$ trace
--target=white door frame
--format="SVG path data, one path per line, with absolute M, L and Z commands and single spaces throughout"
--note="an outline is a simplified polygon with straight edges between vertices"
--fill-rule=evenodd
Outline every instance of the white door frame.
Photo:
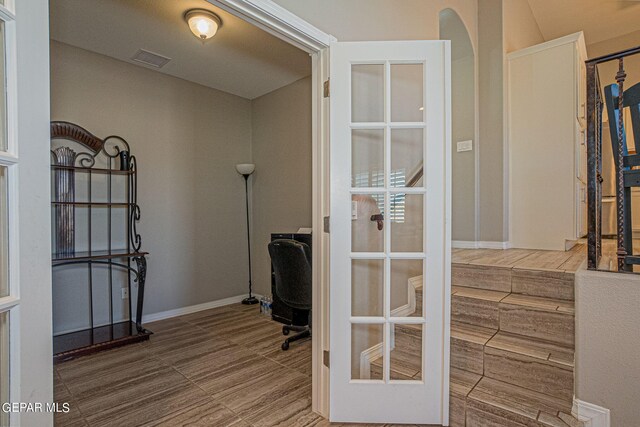
M 16 137 L 19 145 L 18 202 L 19 230 L 17 255 L 19 259 L 19 293 L 20 301 L 18 316 L 11 320 L 17 321 L 20 331 L 11 349 L 14 353 L 10 360 L 16 363 L 11 374 L 13 402 L 39 402 L 44 405 L 53 401 L 51 265 L 50 226 L 50 122 L 49 107 L 50 103 L 49 72 L 49 9 L 47 0 L 15 0 L 15 32 L 17 76 L 14 86 L 16 90 L 17 126 Z M 53 414 L 45 411 L 12 413 L 11 425 L 36 425 L 45 427 L 53 425 Z
M 327 418 L 329 417 L 329 370 L 324 364 L 324 352 L 329 350 L 329 236 L 324 232 L 324 217 L 329 215 L 329 102 L 324 100 L 324 83 L 329 77 L 328 47 L 338 39 L 327 34 L 270 0 L 207 0 L 212 4 L 309 53 L 312 58 L 312 233 L 313 237 L 312 314 L 313 333 L 312 338 L 312 410 Z

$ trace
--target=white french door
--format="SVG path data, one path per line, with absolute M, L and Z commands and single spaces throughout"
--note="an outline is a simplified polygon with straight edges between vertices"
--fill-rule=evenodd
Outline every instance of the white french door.
M 337 42 L 330 47 L 330 178 L 331 182 L 330 279 L 330 420 L 338 422 L 448 424 L 450 264 L 450 70 L 450 46 L 448 41 Z
M 15 18 L 13 2 L 0 0 L 0 84 L 2 88 L 0 92 L 0 403 L 8 402 L 15 397 L 19 389 L 12 379 L 18 371 L 15 363 L 19 330 L 18 310 L 20 305 L 18 271 L 18 250 L 17 223 L 18 217 L 17 200 L 18 158 L 16 131 L 17 124 L 16 109 L 16 91 Z M 0 410 L 0 425 L 15 424 L 15 420 L 10 418 L 10 414 L 4 410 Z

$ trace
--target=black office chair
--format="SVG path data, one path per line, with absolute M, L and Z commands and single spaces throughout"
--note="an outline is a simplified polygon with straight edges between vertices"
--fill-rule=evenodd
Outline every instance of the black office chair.
M 269 243 L 268 248 L 275 275 L 276 293 L 283 303 L 294 309 L 309 311 L 309 317 L 308 326 L 284 325 L 282 331 L 285 336 L 292 330 L 300 333 L 285 339 L 281 347 L 284 351 L 288 350 L 290 343 L 311 336 L 311 317 L 312 299 L 311 252 L 308 245 L 294 240 L 279 239 Z
M 621 189 L 624 196 L 622 233 L 624 237 L 624 246 L 627 256 L 633 256 L 632 200 L 632 187 L 640 187 L 638 180 L 638 166 L 640 166 L 640 153 L 630 154 L 627 146 L 626 131 L 623 125 L 620 130 L 619 123 L 620 115 L 625 113 L 619 110 L 619 94 L 620 90 L 618 84 L 612 84 L 604 88 L 612 147 L 612 152 L 616 170 L 616 196 Z M 631 116 L 631 123 L 636 150 L 638 151 L 640 139 L 640 83 L 625 90 L 623 96 L 623 108 L 628 108 Z M 621 144 L 623 155 L 623 189 L 619 188 L 620 184 L 617 178 L 619 166 L 617 162 L 618 150 Z M 624 270 L 633 272 L 633 262 L 625 262 L 630 259 L 625 257 Z M 621 133 L 622 139 L 618 138 Z

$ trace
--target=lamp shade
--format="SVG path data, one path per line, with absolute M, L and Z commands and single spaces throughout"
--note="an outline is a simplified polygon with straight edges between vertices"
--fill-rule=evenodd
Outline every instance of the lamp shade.
M 237 172 L 243 175 L 250 175 L 254 172 L 255 168 L 255 164 L 245 163 L 241 164 L 237 164 L 236 167 Z

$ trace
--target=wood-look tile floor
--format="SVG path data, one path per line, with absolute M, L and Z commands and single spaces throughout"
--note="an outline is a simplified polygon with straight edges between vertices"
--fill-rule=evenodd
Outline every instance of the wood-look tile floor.
M 69 414 L 56 414 L 55 425 L 68 427 L 85 426 L 232 426 L 237 427 L 260 426 L 335 426 L 311 410 L 311 340 L 294 342 L 286 353 L 280 349 L 283 338 L 280 324 L 260 315 L 258 307 L 236 304 L 147 324 L 154 333 L 148 342 L 128 346 L 54 365 L 54 393 L 56 402 L 68 402 L 72 406 Z

